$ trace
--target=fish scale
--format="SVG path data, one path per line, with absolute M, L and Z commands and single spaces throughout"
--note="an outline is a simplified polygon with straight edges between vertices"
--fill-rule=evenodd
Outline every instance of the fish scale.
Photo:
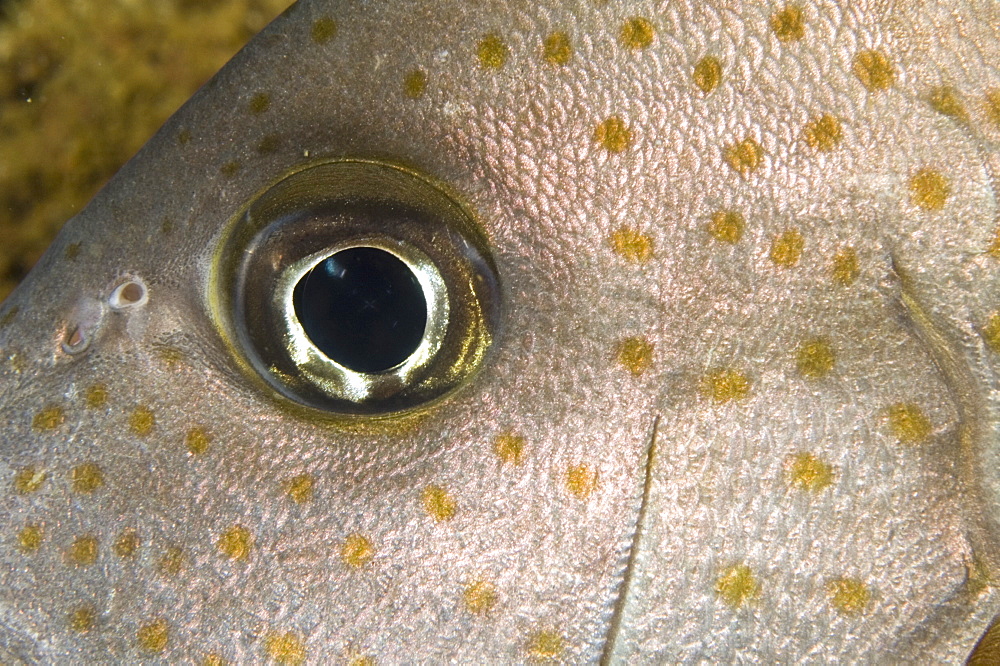
M 995 656 L 1000 495 L 996 364 L 1000 346 L 997 173 L 1000 138 L 1000 9 L 990 2 L 571 2 L 342 2 L 299 0 L 218 73 L 67 226 L 0 313 L 0 531 L 0 658 L 5 662 L 377 663 L 958 662 Z M 350 369 L 334 343 L 316 345 L 295 313 L 315 306 L 319 325 L 331 314 L 306 298 L 290 306 L 296 285 L 323 261 L 357 246 L 394 256 L 419 286 L 428 312 L 422 342 L 397 366 L 376 372 Z

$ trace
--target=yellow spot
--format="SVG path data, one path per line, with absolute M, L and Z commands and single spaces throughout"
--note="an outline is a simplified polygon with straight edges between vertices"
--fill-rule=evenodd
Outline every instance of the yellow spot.
M 948 86 L 941 86 L 932 89 L 928 96 L 928 102 L 935 111 L 951 118 L 964 122 L 968 120 L 968 114 L 958 92 L 954 87 Z
M 696 63 L 693 72 L 693 79 L 698 88 L 707 94 L 715 90 L 721 82 L 722 72 L 722 64 L 720 60 L 713 56 L 705 56 Z
M 343 544 L 341 548 L 341 558 L 345 564 L 352 568 L 361 568 L 371 560 L 374 555 L 374 549 L 372 544 L 368 538 L 360 534 L 355 533 L 348 536 Z
M 463 598 L 467 609 L 471 612 L 477 614 L 482 614 L 487 612 L 495 605 L 496 599 L 496 588 L 490 581 L 479 579 L 472 582 L 465 587 L 463 594 Z
M 234 525 L 221 535 L 217 543 L 219 550 L 228 558 L 239 560 L 244 560 L 248 558 L 252 547 L 252 537 L 250 532 L 244 527 L 240 525 Z
M 74 468 L 71 472 L 71 483 L 73 491 L 79 493 L 92 493 L 103 485 L 103 474 L 99 466 L 93 463 L 84 463 Z
M 146 436 L 150 434 L 155 426 L 155 416 L 152 410 L 145 406 L 138 406 L 132 412 L 129 417 L 129 426 L 132 432 L 139 436 Z
M 226 666 L 226 661 L 222 657 L 222 656 L 216 653 L 210 653 L 205 656 L 201 662 L 201 666 Z
M 184 443 L 190 453 L 196 456 L 206 452 L 209 446 L 212 442 L 212 438 L 204 429 L 195 427 L 190 429 L 184 437 Z
M 832 370 L 835 363 L 835 354 L 828 341 L 824 338 L 813 338 L 803 342 L 796 353 L 796 362 L 799 373 L 808 379 L 818 379 L 824 377 Z
M 19 306 L 11 306 L 0 318 L 0 330 L 10 325 L 17 316 L 20 310 Z
M 437 521 L 444 521 L 452 518 L 456 511 L 456 503 L 454 499 L 444 488 L 434 485 L 429 485 L 422 490 L 422 503 L 425 511 Z
M 547 630 L 534 633 L 529 639 L 527 648 L 529 654 L 534 660 L 541 661 L 553 661 L 559 658 L 565 649 L 564 640 L 559 632 Z
M 910 187 L 913 203 L 922 209 L 934 211 L 943 209 L 950 194 L 950 187 L 946 178 L 937 171 L 930 169 L 922 169 L 913 176 L 910 181 Z
M 852 247 L 846 247 L 837 252 L 833 259 L 832 276 L 834 281 L 845 286 L 850 285 L 855 281 L 859 273 L 859 264 L 856 252 Z
M 160 653 L 165 650 L 169 641 L 170 628 L 166 620 L 161 618 L 143 625 L 138 629 L 137 636 L 139 645 L 142 650 L 151 653 Z
M 746 564 L 736 564 L 724 570 L 716 581 L 715 589 L 723 601 L 730 606 L 736 608 L 753 599 L 759 594 L 760 589 L 751 569 Z
M 929 420 L 923 412 L 917 405 L 910 403 L 896 403 L 887 408 L 890 427 L 894 435 L 901 443 L 908 444 L 918 443 L 928 438 L 932 431 L 932 426 Z
M 293 632 L 287 632 L 283 634 L 273 633 L 266 638 L 266 650 L 269 657 L 279 664 L 293 666 L 305 663 L 307 656 L 307 652 L 303 640 Z
M 173 221 L 167 218 L 164 218 L 161 223 L 161 231 L 164 235 L 168 235 L 172 233 L 175 226 Z
M 140 540 L 135 530 L 130 529 L 122 532 L 115 541 L 112 547 L 114 554 L 120 558 L 128 558 L 134 556 L 140 544 Z
M 503 67 L 507 61 L 509 56 L 509 50 L 507 46 L 499 36 L 495 34 L 488 34 L 478 43 L 477 50 L 478 58 L 482 67 L 488 69 L 499 69 Z
M 995 126 L 1000 127 L 1000 88 L 990 90 L 984 95 L 986 117 Z
M 226 163 L 220 168 L 220 171 L 224 176 L 231 177 L 237 174 L 241 168 L 241 164 L 238 160 L 234 160 Z
M 46 479 L 47 475 L 45 471 L 29 466 L 19 470 L 15 476 L 13 485 L 15 493 L 20 494 L 27 494 L 35 492 L 40 489 Z
M 888 59 L 882 52 L 874 50 L 863 50 L 855 56 L 853 64 L 853 71 L 856 76 L 869 91 L 879 91 L 889 88 L 894 82 L 894 70 Z
M 97 538 L 92 535 L 85 535 L 76 538 L 67 552 L 67 556 L 71 564 L 79 566 L 92 566 L 97 560 L 99 552 L 99 546 Z
M 157 355 L 162 362 L 169 368 L 174 369 L 181 364 L 185 362 L 185 355 L 183 351 L 173 346 L 166 345 L 157 347 Z
M 724 151 L 726 161 L 733 170 L 742 175 L 746 176 L 758 170 L 763 164 L 763 149 L 757 141 L 749 137 L 737 143 L 726 145 Z
M 737 243 L 742 237 L 745 225 L 745 221 L 743 215 L 739 212 L 727 210 L 721 210 L 713 214 L 708 226 L 708 231 L 711 236 L 717 240 L 728 243 L 733 244 Z
M 581 499 L 586 499 L 596 488 L 598 484 L 598 472 L 585 464 L 570 466 L 567 471 L 565 481 L 567 489 L 573 494 Z
M 652 44 L 655 33 L 653 26 L 646 18 L 640 17 L 632 17 L 623 24 L 620 35 L 621 42 L 626 48 L 638 50 L 647 48 Z
M 614 153 L 619 153 L 625 151 L 630 147 L 632 139 L 632 133 L 626 124 L 624 120 L 617 116 L 610 116 L 598 125 L 595 131 L 594 137 L 596 141 L 608 151 Z
M 280 136 L 271 134 L 263 137 L 258 144 L 256 149 L 259 154 L 271 154 L 277 152 L 281 144 Z
M 71 261 L 76 259 L 79 256 L 81 248 L 81 244 L 77 242 L 78 243 L 72 243 L 67 246 L 64 255 L 66 259 Z
M 425 94 L 428 77 L 425 71 L 419 69 L 415 69 L 406 74 L 403 83 L 404 92 L 408 98 L 418 99 Z
M 331 17 L 322 17 L 315 20 L 312 25 L 311 32 L 312 41 L 318 44 L 325 44 L 334 38 L 337 32 L 337 23 Z
M 994 237 L 990 245 L 987 249 L 986 252 L 996 259 L 1000 259 L 1000 227 L 998 227 L 994 233 Z
M 786 460 L 785 467 L 789 484 L 796 488 L 814 492 L 818 492 L 832 484 L 834 472 L 832 466 L 822 461 L 811 453 L 800 452 L 789 456 Z
M 769 256 L 771 261 L 777 266 L 786 267 L 793 267 L 798 263 L 804 248 L 804 239 L 801 233 L 796 229 L 791 229 L 784 232 L 775 238 L 772 244 Z
M 261 114 L 269 109 L 271 102 L 270 94 L 263 92 L 254 95 L 249 104 L 250 111 L 255 114 Z
M 808 146 L 823 152 L 831 151 L 842 139 L 842 127 L 840 121 L 834 116 L 827 114 L 823 115 L 808 122 L 805 127 L 803 134 L 804 139 Z
M 179 547 L 173 546 L 168 548 L 159 561 L 157 567 L 160 574 L 164 576 L 171 577 L 177 576 L 181 571 L 185 562 L 185 556 L 183 550 Z
M 702 393 L 718 404 L 722 404 L 732 401 L 740 401 L 748 398 L 751 392 L 751 382 L 744 373 L 729 369 L 720 368 L 707 372 L 702 381 Z
M 178 132 L 177 140 L 180 145 L 184 145 L 188 144 L 191 140 L 192 136 L 191 132 L 187 129 L 183 129 Z
M 493 450 L 502 462 L 518 465 L 523 461 L 525 442 L 525 437 L 509 433 L 504 433 L 496 437 L 493 443 Z
M 653 245 L 651 237 L 641 233 L 637 230 L 629 227 L 622 227 L 612 233 L 611 238 L 611 245 L 614 252 L 626 259 L 638 263 L 644 263 L 652 257 L 653 251 Z
M 984 329 L 983 327 L 981 334 L 987 346 L 994 352 L 1000 353 L 1000 311 L 992 314 Z
M 106 386 L 102 384 L 95 384 L 84 390 L 84 400 L 87 407 L 91 409 L 100 409 L 106 405 L 109 397 L 108 390 Z
M 286 483 L 286 495 L 294 502 L 300 504 L 308 502 L 312 499 L 314 480 L 312 476 L 308 474 L 302 474 L 294 477 Z
M 551 64 L 560 66 L 565 65 L 572 59 L 573 51 L 568 33 L 556 31 L 550 34 L 545 38 L 543 46 L 543 54 L 545 61 Z
M 24 552 L 29 554 L 37 551 L 40 547 L 44 537 L 43 528 L 37 524 L 27 524 L 22 528 L 18 534 L 18 547 Z
M 376 666 L 376 661 L 374 657 L 354 652 L 349 659 L 348 666 Z
M 70 630 L 75 633 L 85 633 L 91 630 L 95 626 L 96 616 L 94 608 L 90 606 L 82 606 L 71 612 L 68 619 L 68 625 Z
M 798 41 L 804 37 L 804 23 L 802 10 L 799 6 L 792 4 L 788 4 L 782 9 L 772 14 L 770 22 L 773 31 L 779 40 L 786 42 Z
M 870 599 L 870 592 L 868 586 L 860 580 L 852 578 L 837 578 L 829 581 L 826 586 L 831 605 L 839 612 L 846 615 L 856 615 L 862 612 L 868 604 Z
M 185 436 L 185 444 L 189 452 L 193 455 L 199 455 L 205 453 L 208 449 L 211 443 L 211 436 L 203 429 L 199 427 L 195 427 L 188 430 Z
M 64 422 L 65 418 L 64 410 L 60 406 L 50 405 L 44 408 L 35 415 L 31 424 L 35 430 L 42 431 L 54 430 Z
M 616 356 L 617 362 L 626 368 L 632 374 L 637 377 L 645 373 L 652 365 L 654 346 L 643 337 L 630 337 L 622 340 L 619 344 Z

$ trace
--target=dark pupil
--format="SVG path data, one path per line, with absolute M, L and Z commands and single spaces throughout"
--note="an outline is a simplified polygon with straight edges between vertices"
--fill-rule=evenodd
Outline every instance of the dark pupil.
M 301 279 L 295 287 L 293 297 L 295 312 L 307 335 L 318 348 L 331 359 L 352 370 L 365 373 L 376 373 L 395 367 L 404 361 L 416 350 L 424 334 L 427 318 L 427 307 L 423 292 L 413 272 L 400 260 L 386 251 L 369 247 L 359 247 L 341 251 L 322 261 Z

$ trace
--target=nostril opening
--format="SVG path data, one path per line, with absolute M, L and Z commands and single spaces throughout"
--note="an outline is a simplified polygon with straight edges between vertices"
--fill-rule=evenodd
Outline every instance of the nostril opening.
M 142 306 L 147 302 L 148 298 L 147 290 L 143 282 L 137 278 L 130 278 L 115 288 L 109 298 L 109 305 L 115 310 L 121 310 L 129 308 Z

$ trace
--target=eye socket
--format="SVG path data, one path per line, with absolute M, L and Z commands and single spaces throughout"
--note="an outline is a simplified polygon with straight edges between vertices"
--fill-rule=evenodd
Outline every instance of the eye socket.
M 465 382 L 481 364 L 496 335 L 499 316 L 499 288 L 486 241 L 470 213 L 437 184 L 411 170 L 388 163 L 358 160 L 339 160 L 310 165 L 292 173 L 254 198 L 234 221 L 217 254 L 213 274 L 213 310 L 239 359 L 278 393 L 301 404 L 338 414 L 383 414 L 419 408 L 451 392 Z

